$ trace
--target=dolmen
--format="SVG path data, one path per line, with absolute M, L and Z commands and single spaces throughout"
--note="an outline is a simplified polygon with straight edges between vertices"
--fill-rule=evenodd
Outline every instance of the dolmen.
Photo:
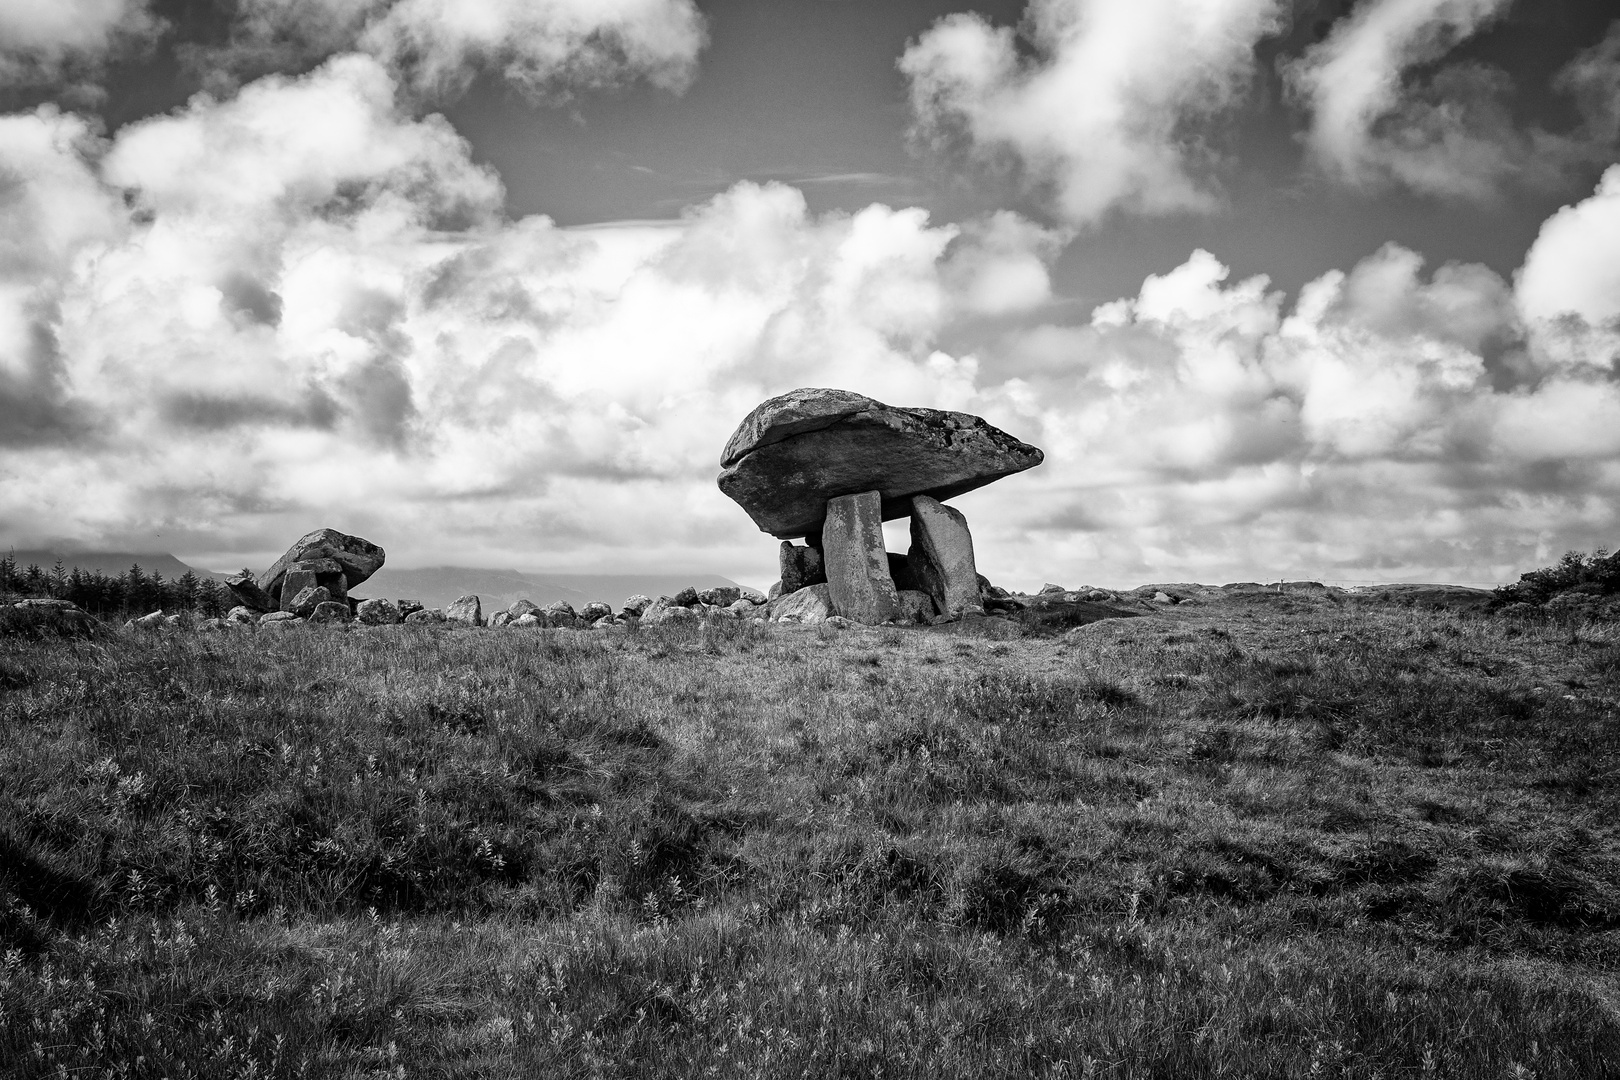
M 321 622 L 336 622 L 349 620 L 360 602 L 351 596 L 351 590 L 371 577 L 383 566 L 386 556 L 383 548 L 364 539 L 324 527 L 302 536 L 260 576 L 245 569 L 227 579 L 226 585 L 238 603 L 232 614 L 237 622 L 256 615 L 261 622 L 283 622 L 294 619 Z
M 765 401 L 744 419 L 723 449 L 718 487 L 745 510 L 761 531 L 779 537 L 780 584 L 773 589 L 770 617 L 779 621 L 817 621 L 834 615 L 865 624 L 946 619 L 985 614 L 971 535 L 964 515 L 944 501 L 1040 464 L 1044 453 L 969 413 L 891 406 L 854 392 L 804 387 Z M 905 556 L 885 551 L 882 522 L 909 516 L 912 545 Z

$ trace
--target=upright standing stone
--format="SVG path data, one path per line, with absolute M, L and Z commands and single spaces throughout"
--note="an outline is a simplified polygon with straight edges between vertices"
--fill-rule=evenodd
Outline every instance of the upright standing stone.
M 858 622 L 875 625 L 897 618 L 900 611 L 898 596 L 889 571 L 882 527 L 882 495 L 876 490 L 829 499 L 826 509 L 826 523 L 822 530 L 824 565 L 832 603 L 836 613 Z
M 912 499 L 911 532 L 912 544 L 908 558 L 917 579 L 943 615 L 982 614 L 983 609 L 971 535 L 964 516 L 958 511 L 928 496 L 918 496 Z
M 822 552 L 813 547 L 796 545 L 789 541 L 782 541 L 779 550 L 779 565 L 782 594 L 788 594 L 813 585 L 824 583 L 827 579 L 824 568 Z
M 467 595 L 459 598 L 444 610 L 446 621 L 461 623 L 473 626 L 480 626 L 484 624 L 480 598 L 475 595 Z

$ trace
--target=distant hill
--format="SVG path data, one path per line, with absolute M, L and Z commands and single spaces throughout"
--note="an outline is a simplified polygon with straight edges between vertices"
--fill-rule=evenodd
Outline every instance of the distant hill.
M 188 565 L 169 553 L 103 552 L 62 552 L 46 550 L 15 550 L 10 553 L 19 567 L 25 569 L 32 564 L 40 566 L 42 570 L 49 571 L 59 559 L 69 572 L 76 567 L 88 573 L 97 571 L 115 577 L 129 570 L 132 564 L 138 564 L 145 574 L 161 574 L 166 580 L 175 580 L 190 571 L 200 578 L 210 578 L 223 582 L 226 576 Z
M 631 595 L 672 595 L 688 585 L 701 589 L 738 584 L 727 578 L 712 574 L 561 574 L 446 566 L 400 570 L 386 566 L 355 590 L 356 595 L 417 600 L 431 607 L 442 607 L 465 595 L 478 595 L 485 612 L 502 609 L 522 598 L 544 605 L 563 599 L 576 606 L 598 599 L 618 608 Z

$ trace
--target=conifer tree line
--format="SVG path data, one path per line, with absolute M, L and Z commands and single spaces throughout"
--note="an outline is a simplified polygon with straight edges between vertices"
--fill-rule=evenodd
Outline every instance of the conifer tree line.
M 0 557 L 0 595 L 62 599 L 70 601 L 84 610 L 100 617 L 130 617 L 161 609 L 170 614 L 185 610 L 206 617 L 221 616 L 235 604 L 227 589 L 213 578 L 200 578 L 190 570 L 170 581 L 160 573 L 147 573 L 137 563 L 116 577 L 75 567 L 70 570 L 59 559 L 48 571 L 34 564 L 20 567 L 10 551 Z

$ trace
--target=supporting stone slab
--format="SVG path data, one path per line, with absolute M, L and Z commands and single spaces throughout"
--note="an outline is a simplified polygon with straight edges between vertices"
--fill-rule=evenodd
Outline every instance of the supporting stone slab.
M 889 570 L 882 526 L 882 496 L 875 490 L 828 500 L 826 523 L 822 531 L 824 566 L 832 604 L 836 613 L 857 622 L 876 626 L 897 618 L 900 613 L 899 599 Z
M 813 547 L 795 545 L 789 541 L 783 541 L 779 550 L 779 565 L 782 595 L 786 595 L 808 587 L 826 582 L 822 552 Z
M 941 614 L 956 617 L 966 614 L 984 614 L 970 530 L 962 513 L 928 496 L 917 496 L 912 501 L 911 530 L 912 545 L 907 558 L 919 583 L 933 599 Z

